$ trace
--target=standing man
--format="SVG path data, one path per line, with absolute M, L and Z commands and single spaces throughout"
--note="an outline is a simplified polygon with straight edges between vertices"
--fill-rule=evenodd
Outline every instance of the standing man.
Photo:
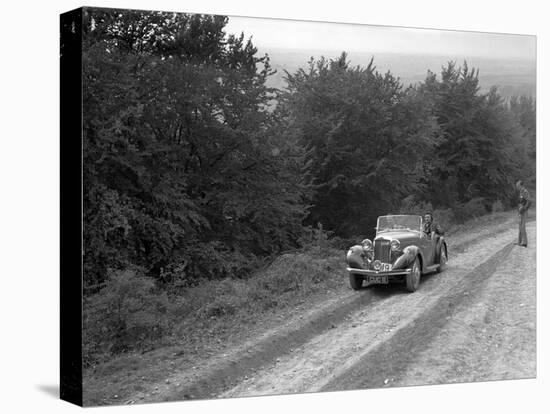
M 530 196 L 528 190 L 524 187 L 523 183 L 520 179 L 516 184 L 516 188 L 519 193 L 518 216 L 519 214 L 519 231 L 518 242 L 514 244 L 524 247 L 527 247 L 527 241 L 526 224 L 527 212 L 531 204 Z

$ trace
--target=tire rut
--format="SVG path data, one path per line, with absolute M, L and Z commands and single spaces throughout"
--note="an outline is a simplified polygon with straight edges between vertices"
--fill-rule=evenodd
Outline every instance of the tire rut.
M 216 396 L 242 382 L 246 375 L 259 371 L 298 347 L 303 345 L 342 322 L 350 315 L 359 309 L 367 310 L 378 303 L 387 300 L 390 295 L 377 291 L 363 289 L 356 295 L 343 297 L 340 301 L 300 324 L 274 334 L 255 342 L 237 357 L 229 357 L 217 364 L 215 368 L 185 382 L 173 380 L 166 381 L 169 385 L 159 383 L 160 389 L 152 399 L 149 395 L 147 401 L 163 401 L 189 399 L 204 399 Z M 509 226 L 501 225 L 490 233 L 464 239 L 450 247 L 451 251 L 461 253 L 469 246 L 476 244 L 488 237 L 494 237 L 509 230 Z M 139 399 L 141 393 L 132 397 L 133 401 Z
M 372 305 L 386 298 L 374 295 L 372 291 L 363 290 L 360 295 L 347 302 L 342 306 L 322 312 L 304 325 L 289 331 L 283 335 L 269 338 L 257 344 L 254 350 L 241 357 L 227 361 L 224 365 L 212 371 L 207 375 L 192 383 L 175 390 L 168 399 L 198 399 L 209 398 L 239 383 L 246 373 L 260 369 L 275 359 L 306 343 L 316 336 L 340 323 L 352 312 L 363 306 Z
M 413 321 L 402 328 L 391 337 L 378 345 L 360 359 L 353 367 L 329 381 L 318 391 L 331 391 L 383 387 L 386 383 L 391 386 L 387 379 L 398 380 L 407 367 L 415 361 L 415 355 L 426 347 L 457 312 L 475 300 L 476 291 L 481 292 L 499 265 L 509 254 L 513 248 L 513 244 L 508 244 L 494 254 L 487 260 L 470 271 L 464 278 L 464 282 L 455 293 L 441 297 L 435 304 L 416 317 Z

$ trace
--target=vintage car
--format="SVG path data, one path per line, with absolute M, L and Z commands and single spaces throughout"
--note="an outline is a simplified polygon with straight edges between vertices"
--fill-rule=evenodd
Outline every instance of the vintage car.
M 413 292 L 417 290 L 420 282 L 421 275 L 432 272 L 442 271 L 447 263 L 448 255 L 447 244 L 442 235 L 428 234 L 424 232 L 423 217 L 416 215 L 390 215 L 379 217 L 377 221 L 376 235 L 373 241 L 366 239 L 359 245 L 352 246 L 347 253 L 347 262 L 351 288 L 357 290 L 361 288 L 364 280 L 369 284 L 386 284 L 396 282 L 405 283 L 407 290 Z

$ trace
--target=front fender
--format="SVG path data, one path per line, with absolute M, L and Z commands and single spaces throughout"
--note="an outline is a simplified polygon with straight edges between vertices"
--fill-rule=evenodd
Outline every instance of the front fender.
M 393 269 L 402 269 L 406 268 L 412 264 L 417 256 L 420 254 L 420 249 L 416 246 L 412 245 L 407 247 L 403 250 L 403 254 L 394 262 Z
M 354 268 L 363 269 L 363 261 L 364 263 L 363 256 L 363 247 L 360 245 L 355 245 L 350 248 L 347 253 L 346 257 L 347 263 L 350 268 Z

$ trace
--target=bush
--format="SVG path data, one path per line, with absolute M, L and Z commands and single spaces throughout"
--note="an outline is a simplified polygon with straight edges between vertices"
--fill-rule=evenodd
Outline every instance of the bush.
M 333 232 L 324 230 L 322 223 L 318 223 L 316 227 L 310 226 L 305 228 L 302 236 L 299 241 L 299 243 L 302 247 L 305 250 L 317 253 L 318 254 L 326 253 L 331 247 L 331 243 L 330 238 L 334 233 Z
M 480 196 L 462 204 L 459 204 L 455 210 L 455 218 L 457 222 L 462 223 L 470 219 L 480 217 L 484 215 L 488 212 L 486 205 L 486 200 Z
M 334 237 L 329 240 L 331 248 L 342 251 L 346 251 L 352 246 L 360 243 L 364 239 L 368 237 L 366 236 L 356 235 L 358 236 L 343 238 L 338 236 Z
M 86 365 L 129 351 L 143 351 L 177 341 L 179 346 L 196 348 L 206 346 L 212 335 L 222 335 L 225 331 L 234 333 L 234 326 L 245 326 L 247 322 L 257 320 L 262 313 L 291 306 L 310 295 L 345 283 L 344 272 L 344 253 L 328 246 L 323 234 L 317 231 L 315 241 L 300 251 L 283 254 L 262 269 L 246 279 L 226 278 L 219 280 L 203 280 L 198 286 L 182 288 L 175 294 L 168 296 L 158 288 L 152 278 L 143 276 L 143 272 L 138 269 L 115 272 L 111 274 L 105 287 L 97 294 L 86 298 L 84 305 L 84 350 Z
M 455 221 L 455 216 L 453 210 L 449 208 L 450 209 L 437 209 L 433 211 L 433 216 L 435 221 L 442 227 L 443 231 L 447 231 L 451 228 Z
M 430 202 L 426 202 L 421 200 L 417 200 L 414 194 L 403 199 L 398 209 L 398 214 L 402 214 L 423 215 L 428 211 L 432 211 L 432 205 Z
M 197 308 L 197 316 L 203 319 L 223 317 L 234 314 L 246 305 L 247 299 L 247 289 L 246 285 L 243 281 L 227 279 L 208 284 L 206 295 L 200 295 L 201 301 L 196 303 Z
M 135 349 L 142 349 L 149 346 L 170 331 L 170 321 L 166 316 L 170 310 L 170 303 L 166 294 L 157 289 L 153 280 L 142 275 L 140 269 L 128 269 L 128 270 L 113 272 L 109 277 L 105 286 L 99 293 L 85 299 L 84 305 L 83 334 L 84 357 L 85 361 L 91 361 L 95 359 L 101 354 L 113 354 Z
M 492 213 L 503 212 L 504 210 L 504 206 L 501 200 L 496 200 L 498 201 L 493 202 L 491 207 Z
M 285 254 L 280 257 L 267 268 L 254 282 L 268 291 L 270 295 L 277 297 L 284 296 L 300 295 L 304 296 L 315 291 L 318 285 L 328 286 L 334 279 L 335 274 L 340 270 L 344 268 L 344 253 L 338 250 L 330 249 L 327 246 L 326 250 L 315 253 L 311 251 L 300 253 Z

